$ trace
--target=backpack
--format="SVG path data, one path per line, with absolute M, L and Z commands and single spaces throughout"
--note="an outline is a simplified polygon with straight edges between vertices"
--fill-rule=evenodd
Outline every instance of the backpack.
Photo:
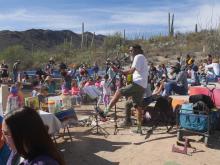
M 201 114 L 205 115 L 209 114 L 210 110 L 206 104 L 206 103 L 202 101 L 199 101 L 193 104 L 193 113 L 196 114 Z
M 201 101 L 205 103 L 209 109 L 211 109 L 215 107 L 214 103 L 210 96 L 208 96 L 203 94 L 199 94 L 197 95 L 193 95 L 189 97 L 189 102 L 194 104 L 198 102 L 199 101 Z

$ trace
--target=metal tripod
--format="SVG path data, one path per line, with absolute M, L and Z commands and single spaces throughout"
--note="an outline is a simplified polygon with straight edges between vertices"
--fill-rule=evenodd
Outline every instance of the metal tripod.
M 99 117 L 99 111 L 100 111 L 98 106 L 97 103 L 97 97 L 96 99 L 96 103 L 94 107 L 95 111 L 94 110 L 94 115 L 96 124 L 90 129 L 89 128 L 88 132 L 94 132 L 94 134 L 99 135 L 104 135 L 106 137 L 109 135 L 111 135 L 106 131 L 107 130 L 99 125 L 99 120 L 98 115 Z
M 117 134 L 119 130 L 117 123 L 117 116 L 116 105 L 115 103 L 115 108 L 114 121 L 114 135 L 118 135 Z

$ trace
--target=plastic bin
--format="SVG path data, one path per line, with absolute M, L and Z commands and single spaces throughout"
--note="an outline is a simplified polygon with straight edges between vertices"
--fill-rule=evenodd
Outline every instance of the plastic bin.
M 55 101 L 50 101 L 52 100 L 48 101 L 48 109 L 50 113 L 55 113 L 56 111 Z

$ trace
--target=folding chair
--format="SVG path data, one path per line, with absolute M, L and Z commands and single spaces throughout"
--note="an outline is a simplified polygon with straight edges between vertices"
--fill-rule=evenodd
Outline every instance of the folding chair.
M 73 141 L 72 138 L 72 137 L 69 130 L 70 126 L 71 125 L 77 123 L 78 119 L 76 115 L 75 110 L 72 108 L 69 109 L 60 111 L 56 113 L 55 114 L 55 115 L 60 121 L 63 127 L 63 137 L 64 139 L 64 135 L 67 130 L 68 135 L 70 138 L 71 142 Z

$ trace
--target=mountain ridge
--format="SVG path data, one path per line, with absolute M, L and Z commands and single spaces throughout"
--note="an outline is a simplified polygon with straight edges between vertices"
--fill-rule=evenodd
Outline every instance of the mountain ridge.
M 2 51 L 7 48 L 11 46 L 18 45 L 22 45 L 25 49 L 30 50 L 34 47 L 36 49 L 49 50 L 54 48 L 59 45 L 66 43 L 64 42 L 72 44 L 73 47 L 78 48 L 81 46 L 81 38 L 82 34 L 79 34 L 69 30 L 53 30 L 33 29 L 27 29 L 29 30 L 21 31 L 16 31 L 4 30 L 0 31 L 0 51 Z M 85 32 L 84 35 L 84 44 L 85 46 L 92 42 L 93 33 L 89 32 Z M 94 40 L 94 44 L 98 45 L 96 46 L 100 46 L 103 44 L 105 36 L 103 35 L 95 35 Z

